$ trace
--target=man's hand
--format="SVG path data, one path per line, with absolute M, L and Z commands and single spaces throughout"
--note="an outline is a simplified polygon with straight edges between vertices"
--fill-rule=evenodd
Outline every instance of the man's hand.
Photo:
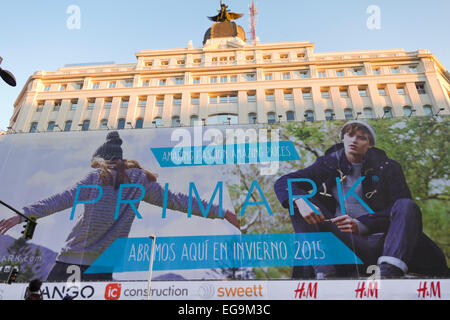
M 224 217 L 225 219 L 238 229 L 240 230 L 240 224 L 238 219 L 237 218 L 235 214 L 230 211 L 226 211 Z
M 19 216 L 15 216 L 13 217 L 5 220 L 1 220 L 0 223 L 0 234 L 5 234 L 8 230 L 12 228 L 18 224 L 22 222 L 22 218 Z
M 348 233 L 359 234 L 358 223 L 357 225 L 357 220 L 352 218 L 347 215 L 343 215 L 338 217 L 331 220 L 337 226 L 341 232 L 346 233 Z
M 322 213 L 318 214 L 308 205 L 304 199 L 300 198 L 295 201 L 300 213 L 308 224 L 316 224 L 321 223 L 325 221 L 325 217 Z M 316 208 L 319 213 L 320 211 L 314 204 L 310 204 L 315 208 Z

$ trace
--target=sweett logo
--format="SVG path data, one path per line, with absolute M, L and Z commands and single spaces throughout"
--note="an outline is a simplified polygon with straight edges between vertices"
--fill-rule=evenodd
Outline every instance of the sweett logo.
M 105 289 L 105 299 L 108 300 L 117 300 L 120 298 L 121 292 L 121 284 L 113 283 L 109 284 L 108 284 Z
M 263 297 L 263 286 L 261 285 L 252 285 L 254 286 L 244 287 L 222 287 L 218 288 L 217 293 L 217 297 L 221 298 L 224 297 L 246 297 L 244 298 L 253 297 Z
M 295 299 L 306 299 L 310 298 L 315 299 L 317 298 L 317 292 L 318 284 L 317 282 L 307 283 L 303 282 L 299 282 L 296 290 L 294 290 L 295 294 Z

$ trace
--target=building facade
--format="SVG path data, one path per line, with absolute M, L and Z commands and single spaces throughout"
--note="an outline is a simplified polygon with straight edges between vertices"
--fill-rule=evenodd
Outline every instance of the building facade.
M 191 41 L 185 49 L 146 50 L 136 53 L 137 62 L 132 64 L 108 64 L 69 66 L 53 71 L 38 71 L 29 78 L 15 103 L 9 129 L 15 132 L 27 132 L 88 130 L 189 126 L 196 124 L 215 125 L 265 123 L 343 119 L 357 119 L 442 115 L 450 115 L 450 74 L 432 53 L 426 50 L 408 52 L 402 49 L 320 53 L 314 52 L 314 42 L 262 43 L 247 43 L 244 36 L 235 34 L 223 35 L 213 29 L 207 31 L 203 47 L 194 48 Z

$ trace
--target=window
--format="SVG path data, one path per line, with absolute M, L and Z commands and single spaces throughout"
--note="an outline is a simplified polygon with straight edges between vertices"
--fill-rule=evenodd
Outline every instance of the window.
M 289 112 L 286 112 L 286 119 L 288 122 L 293 121 L 295 121 L 295 112 L 291 111 L 287 111 Z
M 194 79 L 193 77 L 193 84 L 200 84 L 200 78 L 199 77 L 195 77 Z
M 416 87 L 419 94 L 426 94 L 425 84 L 423 83 L 416 83 Z
M 78 100 L 76 99 L 77 100 L 72 100 L 71 103 L 71 110 L 76 110 L 78 106 Z
M 334 119 L 334 114 L 332 110 L 325 110 L 325 119 L 328 121 L 330 121 Z
M 276 114 L 274 112 L 270 112 L 267 114 L 268 122 L 269 124 L 273 124 L 276 123 Z
M 325 78 L 326 76 L 326 72 L 324 71 L 319 71 L 318 73 L 318 77 L 321 78 Z
M 87 131 L 89 130 L 90 122 L 89 120 L 85 120 L 82 125 L 82 131 Z
M 45 93 L 46 92 L 50 91 L 51 87 L 50 85 L 46 85 L 44 88 Z
M 38 101 L 37 105 L 36 112 L 42 112 L 44 107 L 45 102 L 43 101 Z
M 110 82 L 109 85 L 110 90 L 111 89 L 116 88 L 116 82 L 114 81 L 115 82 Z
M 30 128 L 29 133 L 33 133 L 37 132 L 37 128 L 38 124 L 37 122 L 32 122 Z
M 314 112 L 310 110 L 309 110 L 305 112 L 305 117 L 306 121 L 308 121 L 313 122 L 315 119 Z
M 145 108 L 147 104 L 147 98 L 139 98 L 138 102 L 138 106 L 142 108 Z
M 412 73 L 417 73 L 418 71 L 418 66 L 416 65 L 411 65 L 413 66 L 409 66 L 409 72 Z
M 47 131 L 53 131 L 55 127 L 55 122 L 51 121 L 53 122 L 49 122 L 48 124 Z
M 129 104 L 129 98 L 122 98 L 121 104 L 121 108 L 128 108 Z
M 164 97 L 157 97 L 156 100 L 156 106 L 159 107 L 163 107 L 164 105 Z
M 209 103 L 212 104 L 217 104 L 218 102 L 218 97 L 216 96 L 211 95 L 209 98 Z
M 246 56 L 246 61 L 249 62 L 253 61 L 254 60 L 254 56 Z
M 190 126 L 193 126 L 197 125 L 198 120 L 199 122 L 198 116 L 194 115 L 190 117 Z
M 297 58 L 302 59 L 306 58 L 305 57 L 305 54 L 303 53 L 298 53 L 297 56 Z
M 379 87 L 378 90 L 380 96 L 385 96 L 387 95 L 386 90 L 386 88 L 384 87 Z
M 283 80 L 290 80 L 291 78 L 291 74 L 289 72 L 285 72 L 284 74 L 283 72 Z
M 380 68 L 377 68 L 373 69 L 373 74 L 376 75 L 380 75 L 381 73 L 381 69 Z
M 160 80 L 159 81 L 159 86 L 166 86 L 167 82 L 167 80 L 166 79 L 162 79 Z
M 59 91 L 66 91 L 67 87 L 67 86 L 68 85 L 64 84 L 60 86 Z
M 133 86 L 133 80 L 126 80 L 125 83 L 125 87 L 128 88 L 134 87 Z
M 125 128 L 125 119 L 119 119 L 118 122 L 117 129 L 120 130 Z
M 227 103 L 228 101 L 228 96 L 221 96 L 219 97 L 220 99 L 219 98 L 220 103 Z
M 83 86 L 83 83 L 79 82 L 81 83 L 75 83 L 74 85 L 74 89 L 77 90 L 82 90 Z
M 191 96 L 191 104 L 194 105 L 199 105 L 199 97 L 197 96 Z
M 265 80 L 268 81 L 272 80 L 273 76 L 272 78 L 272 74 L 265 74 Z
M 153 122 L 152 122 L 155 127 L 160 127 L 162 124 L 162 119 L 158 117 L 154 119 Z
M 304 79 L 309 78 L 309 72 L 307 71 L 299 71 L 299 75 L 300 79 Z
M 407 94 L 405 92 L 405 87 L 403 86 L 397 86 L 397 91 L 399 95 L 403 95 Z
M 142 82 L 142 86 L 144 87 L 148 87 L 150 84 L 150 80 L 145 80 Z
M 400 71 L 399 67 L 392 67 L 391 69 L 391 73 L 394 74 L 399 74 L 400 72 Z
M 230 77 L 230 82 L 235 83 L 236 83 L 238 79 L 236 75 L 234 75 Z
M 100 87 L 100 83 L 99 82 L 95 82 L 94 84 L 93 82 L 93 89 L 99 89 Z
M 311 90 L 309 89 L 303 89 L 302 92 L 303 99 L 311 99 L 312 95 L 311 94 Z
M 213 64 L 217 64 L 218 60 L 218 58 L 217 57 L 213 57 L 211 61 L 212 61 Z
M 263 56 L 264 63 L 265 62 L 270 62 L 271 58 L 271 55 L 267 55 Z
M 185 64 L 185 60 L 181 59 L 179 60 L 177 60 L 177 64 L 180 65 L 184 65 Z
M 364 108 L 364 115 L 365 119 L 372 119 L 374 118 L 374 114 L 372 108 Z
M 100 125 L 100 129 L 106 129 L 108 128 L 107 124 L 108 126 L 108 121 L 107 119 L 103 119 L 102 121 L 101 119 Z
M 256 124 L 257 122 L 257 114 L 255 113 L 249 113 L 248 116 L 248 123 L 251 124 Z
M 288 60 L 288 56 L 289 58 L 288 54 L 280 54 L 280 58 L 283 62 L 284 61 Z
M 173 100 L 173 104 L 176 105 L 181 105 L 182 103 L 182 97 L 180 96 L 174 96 Z
M 387 118 L 389 118 L 387 119 L 393 118 L 392 108 L 390 107 L 386 107 L 382 110 L 384 111 L 384 116 L 382 117 Z
M 184 83 L 184 78 L 181 78 L 179 77 L 175 79 L 175 84 L 178 85 L 183 85 Z
M 348 89 L 343 89 L 345 88 L 341 89 L 340 90 L 340 96 L 343 98 L 348 98 Z
M 93 100 L 89 99 L 88 102 L 87 110 L 93 110 L 95 105 L 95 100 Z
M 367 89 L 365 88 L 359 88 L 359 95 L 362 97 L 366 97 L 368 96 L 367 91 Z
M 348 108 L 344 110 L 344 115 L 346 120 L 354 119 L 353 118 L 353 111 L 352 109 L 348 109 Z
M 354 75 L 359 76 L 363 75 L 364 74 L 363 72 L 363 68 L 353 68 L 353 71 Z
M 111 109 L 112 105 L 112 99 L 105 99 L 104 108 L 107 109 Z
M 153 66 L 153 62 L 152 61 L 148 61 L 146 62 L 145 63 L 145 67 L 152 67 Z
M 336 76 L 339 77 L 344 77 L 344 71 L 343 70 L 339 70 L 337 71 L 336 72 Z
M 161 66 L 166 67 L 169 65 L 169 61 L 167 60 L 163 60 L 160 62 Z
M 201 64 L 202 60 L 201 58 L 197 58 L 193 60 L 193 63 L 197 65 L 200 64 Z
M 254 74 L 247 74 L 247 81 L 255 81 L 256 79 L 256 75 Z
M 273 101 L 274 99 L 274 95 L 273 91 L 266 91 L 265 96 L 265 100 L 268 101 Z
M 67 132 L 71 130 L 72 122 L 73 121 L 67 121 L 65 122 L 64 131 Z
M 412 115 L 413 112 L 411 107 L 409 106 L 404 106 L 403 109 L 404 115 L 407 117 L 413 116 Z
M 214 83 L 213 84 L 217 83 L 217 77 L 215 76 L 210 78 L 210 83 Z
M 174 116 L 173 118 L 172 116 L 172 127 L 175 127 L 180 126 L 180 118 L 178 116 Z
M 433 114 L 433 110 L 431 106 L 430 105 L 427 105 L 423 106 L 425 116 L 432 116 Z
M 256 102 L 256 93 L 254 92 L 247 92 L 247 101 L 250 102 Z
M 330 98 L 330 94 L 329 89 L 322 89 L 321 92 L 321 97 L 325 99 L 326 99 Z
M 284 99 L 287 100 L 293 100 L 293 94 L 291 90 L 285 90 L 284 93 Z
M 228 81 L 228 77 L 226 76 L 221 76 L 220 79 L 220 83 L 226 83 Z
M 57 100 L 54 102 L 54 106 L 53 111 L 59 111 L 62 104 L 62 101 L 61 100 Z

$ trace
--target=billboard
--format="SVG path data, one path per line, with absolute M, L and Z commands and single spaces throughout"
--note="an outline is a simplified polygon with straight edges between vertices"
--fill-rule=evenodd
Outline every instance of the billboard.
M 0 137 L 0 199 L 28 216 L 36 217 L 38 224 L 32 241 L 22 240 L 23 221 L 4 206 L 0 206 L 0 274 L 5 279 L 11 267 L 19 267 L 18 281 L 25 282 L 35 278 L 48 282 L 85 281 L 146 281 L 154 247 L 153 281 L 218 280 L 358 279 L 369 276 L 395 278 L 410 276 L 448 278 L 449 241 L 449 118 L 412 118 L 346 122 L 338 121 L 237 126 L 206 126 L 110 131 L 70 132 L 6 135 Z

